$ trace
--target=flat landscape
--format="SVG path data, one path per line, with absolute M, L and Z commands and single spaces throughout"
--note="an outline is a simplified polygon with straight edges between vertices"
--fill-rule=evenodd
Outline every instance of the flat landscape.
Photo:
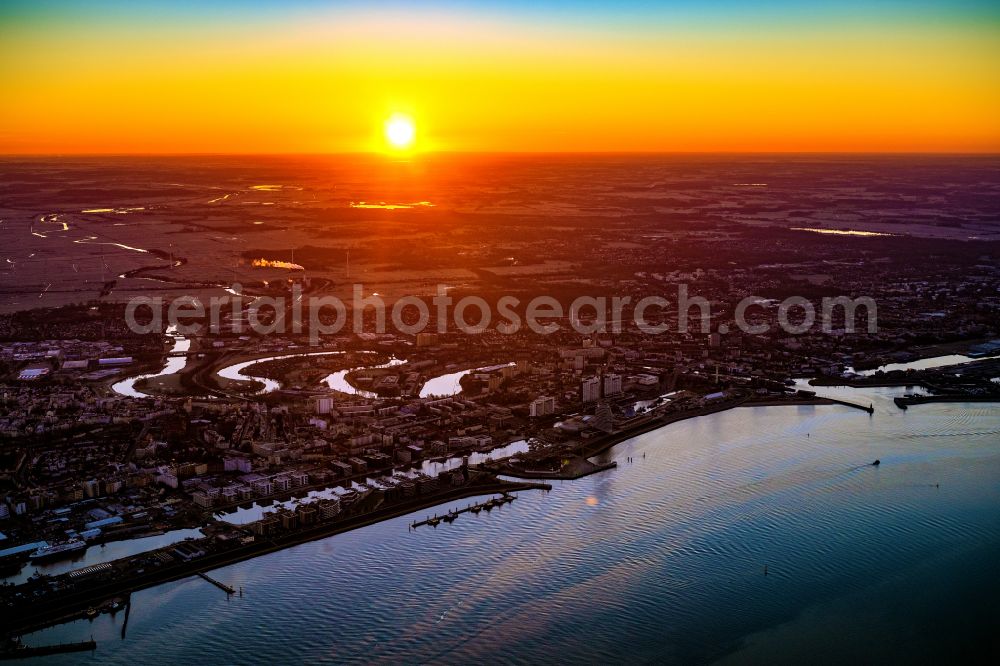
M 1000 651 L 1000 164 L 1000 3 L 980 0 L 843 2 L 768 0 L 389 2 L 328 1 L 0 0 L 0 661 L 71 665 L 504 664 L 696 665 L 993 664 Z
M 463 155 L 392 159 L 383 156 L 163 158 L 69 158 L 56 163 L 36 158 L 0 159 L 0 225 L 5 240 L 0 258 L 0 308 L 7 311 L 85 302 L 99 297 L 117 302 L 142 294 L 209 297 L 236 283 L 249 287 L 282 280 L 298 270 L 267 265 L 276 261 L 303 267 L 324 291 L 349 300 L 355 282 L 390 301 L 404 294 L 434 294 L 437 285 L 482 291 L 499 285 L 543 291 L 555 285 L 590 284 L 635 278 L 634 273 L 739 267 L 750 261 L 784 264 L 862 249 L 865 256 L 951 247 L 937 241 L 1000 241 L 998 162 L 991 157 L 854 157 L 576 156 Z

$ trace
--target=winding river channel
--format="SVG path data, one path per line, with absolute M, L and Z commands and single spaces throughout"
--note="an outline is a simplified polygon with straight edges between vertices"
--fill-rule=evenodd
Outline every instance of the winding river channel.
M 129 377 L 112 385 L 112 390 L 119 394 L 135 398 L 152 397 L 138 390 L 135 385 L 141 381 L 175 374 L 183 370 L 187 363 L 187 354 L 191 345 L 190 340 L 178 333 L 175 325 L 167 328 L 166 335 L 174 341 L 168 354 L 166 362 L 163 368 L 158 372 Z
M 112 390 L 122 395 L 135 398 L 155 397 L 136 388 L 138 382 L 179 373 L 187 366 L 187 354 L 191 345 L 190 340 L 178 334 L 175 327 L 167 328 L 167 335 L 174 341 L 163 369 L 158 372 L 129 377 L 113 384 Z M 258 396 L 278 390 L 281 386 L 277 380 L 253 374 L 252 366 L 268 362 L 300 357 L 342 355 L 344 351 L 286 353 L 247 360 L 224 367 L 217 372 L 220 377 L 234 381 L 255 381 L 262 384 L 262 388 L 254 394 Z M 321 383 L 332 389 L 345 394 L 374 399 L 378 397 L 376 393 L 355 387 L 346 380 L 349 373 L 363 369 L 379 369 L 405 364 L 405 360 L 394 358 L 385 363 L 376 365 L 362 365 L 337 371 L 323 378 Z M 438 375 L 427 380 L 420 391 L 420 397 L 448 397 L 462 392 L 460 381 L 464 376 L 486 368 L 474 368 Z

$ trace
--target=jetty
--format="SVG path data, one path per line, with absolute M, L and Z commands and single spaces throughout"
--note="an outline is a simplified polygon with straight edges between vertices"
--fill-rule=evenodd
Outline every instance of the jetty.
M 196 572 L 198 576 L 216 586 L 225 592 L 229 595 L 235 594 L 235 589 L 209 576 L 203 572 Z
M 46 656 L 64 653 L 91 651 L 96 650 L 97 643 L 92 639 L 87 641 L 76 642 L 34 647 L 25 646 L 19 642 L 12 646 L 6 649 L 0 650 L 0 660 L 7 660 L 22 659 L 31 657 Z
M 126 637 L 126 634 L 130 613 L 132 602 L 131 598 L 131 594 L 129 594 L 126 603 L 125 614 L 121 630 L 121 637 L 123 641 Z
M 484 510 L 489 511 L 506 503 L 513 502 L 518 496 L 505 492 L 500 497 L 492 498 L 484 502 L 469 505 L 463 508 L 453 510 L 442 516 L 433 516 L 421 521 L 414 521 L 409 528 L 414 529 L 421 526 L 436 526 L 442 522 L 452 523 L 459 515 L 466 513 L 473 513 L 477 514 Z

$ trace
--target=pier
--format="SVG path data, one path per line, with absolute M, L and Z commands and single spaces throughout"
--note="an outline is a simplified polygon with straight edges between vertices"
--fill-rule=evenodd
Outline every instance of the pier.
M 14 647 L 0 651 L 0 660 L 6 660 L 21 659 L 40 656 L 46 656 L 65 653 L 89 651 L 96 650 L 97 644 L 92 638 L 91 640 L 78 642 L 36 647 L 31 647 L 18 644 Z
M 203 572 L 197 572 L 198 576 L 214 585 L 219 588 L 225 592 L 229 595 L 235 594 L 235 589 L 209 576 Z
M 421 526 L 436 526 L 442 522 L 452 523 L 460 514 L 467 513 L 479 513 L 484 510 L 489 511 L 506 503 L 512 502 L 518 497 L 505 492 L 499 497 L 491 499 L 481 503 L 473 504 L 463 508 L 450 511 L 446 514 L 442 516 L 433 516 L 421 521 L 414 521 L 410 526 L 411 530 Z
M 834 398 L 822 398 L 830 403 L 838 404 L 844 406 L 860 410 L 866 412 L 871 415 L 875 410 L 873 404 L 871 404 L 867 407 L 856 403 Z
M 125 614 L 121 630 L 121 636 L 122 640 L 125 640 L 127 628 L 130 615 L 131 605 L 131 594 L 129 594 L 126 603 Z

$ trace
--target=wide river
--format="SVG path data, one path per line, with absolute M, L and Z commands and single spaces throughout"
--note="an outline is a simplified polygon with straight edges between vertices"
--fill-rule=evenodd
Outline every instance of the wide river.
M 1000 406 L 980 404 L 926 404 L 898 411 L 890 400 L 905 389 L 819 389 L 875 408 L 875 415 L 841 406 L 739 408 L 674 424 L 623 443 L 606 454 L 619 468 L 555 486 L 551 492 L 522 492 L 514 503 L 434 528 L 407 529 L 411 515 L 219 569 L 211 575 L 245 592 L 231 598 L 201 579 L 191 578 L 136 593 L 125 641 L 119 637 L 123 614 L 68 624 L 25 637 L 29 645 L 95 637 L 97 652 L 46 658 L 49 663 L 154 664 L 469 662 L 498 663 L 887 663 L 891 662 L 962 663 L 982 641 L 995 641 L 1000 584 Z

